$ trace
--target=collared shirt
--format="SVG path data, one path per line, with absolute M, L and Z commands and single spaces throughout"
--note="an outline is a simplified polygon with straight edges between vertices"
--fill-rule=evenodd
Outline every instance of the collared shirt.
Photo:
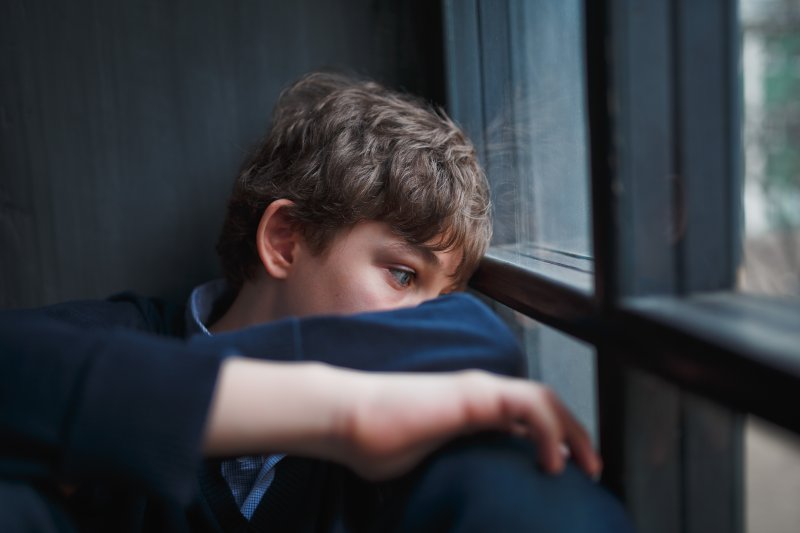
M 275 454 L 267 456 L 252 456 L 240 457 L 222 462 L 221 473 L 229 487 L 238 506 L 243 516 L 250 520 L 256 508 L 274 479 L 276 465 L 286 454 Z M 224 280 L 214 280 L 196 287 L 192 292 L 187 306 L 186 317 L 186 327 L 187 335 L 201 334 L 206 335 L 211 335 L 208 329 L 208 321 L 216 303 L 226 293 L 226 284 Z

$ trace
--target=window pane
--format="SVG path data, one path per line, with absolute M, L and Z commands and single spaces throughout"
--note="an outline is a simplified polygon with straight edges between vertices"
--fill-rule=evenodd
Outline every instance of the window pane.
M 591 290 L 590 213 L 583 47 L 582 2 L 578 0 L 550 1 L 510 0 L 506 2 L 446 2 L 450 111 L 475 141 L 491 185 L 494 205 L 495 233 L 492 253 L 579 288 Z
M 598 418 L 596 396 L 596 353 L 594 347 L 579 341 L 496 302 L 493 306 L 517 334 L 519 340 L 527 356 L 528 376 L 532 379 L 545 383 L 554 390 L 580 422 L 586 427 L 594 443 L 598 445 Z
M 800 437 L 751 415 L 747 422 L 745 434 L 746 533 L 795 533 L 800 523 L 800 508 L 797 504 L 797 496 L 800 492 Z
M 619 388 L 624 398 L 624 426 L 621 444 L 624 454 L 624 467 L 620 473 L 624 487 L 626 503 L 631 512 L 637 531 L 650 532 L 741 532 L 742 514 L 742 462 L 741 415 L 708 399 L 696 396 L 660 378 L 642 370 L 628 369 L 623 372 Z
M 743 268 L 739 286 L 743 291 L 779 295 L 800 295 L 800 4 L 795 0 L 740 0 L 744 99 L 744 194 L 745 224 Z

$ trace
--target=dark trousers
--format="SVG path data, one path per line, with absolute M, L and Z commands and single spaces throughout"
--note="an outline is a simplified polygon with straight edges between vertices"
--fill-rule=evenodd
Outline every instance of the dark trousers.
M 7 532 L 31 532 L 62 533 L 75 531 L 66 513 L 56 502 L 58 498 L 46 491 L 20 482 L 0 480 L 0 531 Z
M 455 533 L 490 532 L 603 532 L 623 533 L 634 531 L 621 505 L 608 491 L 585 475 L 573 462 L 559 475 L 547 475 L 537 466 L 534 446 L 525 440 L 499 435 L 482 435 L 457 441 L 443 449 L 428 460 L 405 482 L 403 497 L 398 500 L 391 519 L 395 524 L 380 523 L 378 530 L 422 533 L 447 531 Z
M 593 481 L 571 462 L 560 475 L 545 474 L 537 464 L 535 445 L 525 440 L 501 434 L 482 434 L 456 440 L 432 455 L 414 471 L 398 480 L 377 484 L 366 483 L 339 467 L 326 468 L 325 463 L 286 458 L 276 473 L 276 482 L 284 475 L 306 468 L 306 483 L 297 484 L 297 492 L 281 502 L 292 504 L 272 507 L 269 522 L 280 531 L 340 533 L 415 533 L 544 532 L 577 533 L 581 532 L 626 533 L 634 531 L 620 502 L 601 485 Z M 312 493 L 311 486 L 321 490 Z
M 357 532 L 462 533 L 485 532 L 555 532 L 564 533 L 593 532 L 626 533 L 633 530 L 621 505 L 605 488 L 591 480 L 572 463 L 557 476 L 545 474 L 537 466 L 534 446 L 523 440 L 503 435 L 486 434 L 457 440 L 435 453 L 413 472 L 398 480 L 379 484 L 365 483 L 342 468 L 318 461 L 286 457 L 275 476 L 277 485 L 282 472 L 292 471 L 302 483 L 291 483 L 267 494 L 269 516 L 249 525 L 271 531 L 346 533 Z M 62 532 L 75 530 L 57 497 L 21 483 L 0 481 L 0 531 Z M 218 526 L 194 528 L 184 523 L 179 529 L 217 530 Z M 109 524 L 114 530 L 130 529 L 130 520 L 124 526 Z M 231 531 L 249 528 L 229 527 Z

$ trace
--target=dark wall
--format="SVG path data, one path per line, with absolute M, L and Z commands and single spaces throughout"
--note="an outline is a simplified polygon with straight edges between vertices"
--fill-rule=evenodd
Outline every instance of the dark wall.
M 231 183 L 247 150 L 265 133 L 272 105 L 282 87 L 304 72 L 321 67 L 343 67 L 442 102 L 441 26 L 438 2 L 377 0 L 317 1 L 74 1 L 3 1 L 0 5 L 0 285 L 0 307 L 37 305 L 66 299 L 100 297 L 124 289 L 181 299 L 194 284 L 218 275 L 214 246 Z

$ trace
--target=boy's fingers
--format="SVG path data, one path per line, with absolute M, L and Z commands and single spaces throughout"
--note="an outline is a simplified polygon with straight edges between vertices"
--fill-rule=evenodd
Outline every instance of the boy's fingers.
M 505 401 L 497 405 L 500 410 L 491 409 L 483 411 L 484 416 L 475 417 L 476 425 L 482 425 L 494 419 L 493 425 L 498 422 L 513 434 L 530 437 L 537 445 L 539 462 L 545 471 L 558 474 L 563 468 L 569 454 L 586 473 L 592 476 L 599 474 L 602 464 L 592 445 L 588 433 L 563 404 L 554 392 L 547 387 L 527 380 L 513 380 L 513 384 L 501 379 L 488 386 L 494 379 L 486 380 L 486 374 L 475 374 L 472 378 L 480 378 L 470 384 L 469 390 L 474 394 L 476 390 L 481 390 L 485 393 L 484 400 L 497 394 Z M 571 454 L 563 453 L 565 445 Z M 479 400 L 478 405 L 487 405 Z
M 572 427 L 568 430 L 567 444 L 569 445 L 571 452 L 573 458 L 584 471 L 591 476 L 595 476 L 599 474 L 602 468 L 602 463 L 591 442 L 586 430 L 575 420 L 567 424 Z
M 553 402 L 557 400 L 552 392 L 548 388 L 540 386 L 531 387 L 528 382 L 528 389 L 527 400 L 523 406 L 524 411 L 520 415 L 530 427 L 530 436 L 536 443 L 539 450 L 539 462 L 545 470 L 552 473 L 558 473 L 563 467 L 564 460 L 559 447 L 565 438 L 565 428 L 554 406 Z
M 558 410 L 558 415 L 564 423 L 566 430 L 565 440 L 571 452 L 572 457 L 585 472 L 591 476 L 595 476 L 599 474 L 602 467 L 601 461 L 592 444 L 589 436 L 585 429 L 561 402 L 558 400 L 554 407 Z
M 524 419 L 529 426 L 531 438 L 538 444 L 540 462 L 546 471 L 556 473 L 562 470 L 568 454 L 564 454 L 563 449 L 566 444 L 572 456 L 582 469 L 591 476 L 599 475 L 602 465 L 600 459 L 593 447 L 587 432 L 549 388 L 536 385 L 530 391 Z

